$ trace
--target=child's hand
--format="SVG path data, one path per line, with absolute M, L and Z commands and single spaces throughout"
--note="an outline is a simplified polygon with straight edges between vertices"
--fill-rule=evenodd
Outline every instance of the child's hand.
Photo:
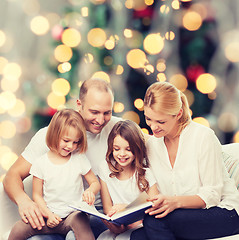
M 49 215 L 47 221 L 47 226 L 51 228 L 53 228 L 57 226 L 62 220 L 59 216 L 53 213 Z
M 107 215 L 110 217 L 117 212 L 121 211 L 128 205 L 126 204 L 116 204 L 113 206 L 112 207 L 109 211 Z
M 95 201 L 95 194 L 91 191 L 87 189 L 87 190 L 84 191 L 82 199 L 84 199 L 82 200 L 86 202 L 90 205 L 93 205 Z

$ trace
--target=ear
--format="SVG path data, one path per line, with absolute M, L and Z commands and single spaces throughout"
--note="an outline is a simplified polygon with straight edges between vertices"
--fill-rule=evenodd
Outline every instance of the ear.
M 176 115 L 178 121 L 182 116 L 183 112 L 183 111 L 182 107 L 181 109 L 180 107 L 179 113 Z
M 80 99 L 77 99 L 76 103 L 77 105 L 77 109 L 80 113 L 82 109 L 82 103 Z

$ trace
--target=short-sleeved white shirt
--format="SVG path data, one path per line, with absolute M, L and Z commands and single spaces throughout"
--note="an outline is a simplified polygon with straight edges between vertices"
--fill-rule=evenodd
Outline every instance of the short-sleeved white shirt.
M 99 177 L 107 184 L 108 190 L 112 200 L 113 204 L 128 204 L 135 200 L 139 195 L 141 193 L 138 187 L 135 174 L 130 178 L 125 180 L 120 180 L 115 177 L 113 177 L 113 178 L 109 176 L 111 172 L 110 171 L 106 162 L 105 160 L 105 164 L 100 165 L 99 173 Z M 147 168 L 145 177 L 148 181 L 150 187 L 154 185 L 156 181 L 150 169 Z
M 106 150 L 107 152 L 107 142 L 108 136 L 115 123 L 122 119 L 117 117 L 112 116 L 110 121 L 108 123 L 102 130 L 99 134 L 93 134 L 87 131 L 87 139 L 88 149 L 86 153 L 85 153 L 92 167 L 93 172 L 97 175 L 98 175 L 97 168 L 98 170 L 98 166 L 100 163 L 100 161 L 105 160 Z M 36 159 L 48 151 L 49 151 L 49 148 L 47 147 L 45 139 L 46 139 L 47 127 L 40 129 L 33 137 L 23 152 L 22 155 L 28 162 L 32 164 Z
M 82 176 L 88 173 L 91 168 L 90 164 L 85 154 L 71 154 L 70 159 L 66 163 L 62 164 L 55 164 L 50 161 L 46 153 L 33 162 L 30 172 L 32 175 L 44 180 L 43 185 L 43 197 L 46 203 L 48 208 L 62 218 L 63 218 L 70 214 L 74 210 L 67 205 L 73 204 L 74 206 L 78 202 L 82 200 L 82 195 L 84 191 L 83 184 Z
M 182 132 L 180 135 L 178 149 L 175 162 L 174 167 L 171 166 L 166 146 L 164 142 L 164 138 L 158 138 L 151 136 L 147 142 L 148 155 L 152 171 L 156 179 L 159 189 L 162 194 L 173 196 L 182 195 L 198 195 L 206 202 L 206 208 L 217 206 L 231 210 L 234 209 L 239 213 L 239 194 L 233 182 L 229 177 L 222 161 L 222 154 L 221 145 L 216 136 L 213 130 L 200 124 L 196 123 L 192 121 Z

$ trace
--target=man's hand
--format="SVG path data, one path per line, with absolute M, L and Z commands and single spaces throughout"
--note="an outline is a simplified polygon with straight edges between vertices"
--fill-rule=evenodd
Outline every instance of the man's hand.
M 102 220 L 106 226 L 107 226 L 109 230 L 115 234 L 117 234 L 117 235 L 126 231 L 127 230 L 129 229 L 125 226 L 124 225 L 120 225 L 120 226 L 110 222 L 106 220 L 102 219 Z
M 22 219 L 25 223 L 30 223 L 32 227 L 32 228 L 40 230 L 42 229 L 42 226 L 45 226 L 45 222 L 44 221 L 43 216 L 36 203 L 34 202 L 30 199 L 25 199 L 21 202 L 18 202 L 18 205 L 19 213 Z

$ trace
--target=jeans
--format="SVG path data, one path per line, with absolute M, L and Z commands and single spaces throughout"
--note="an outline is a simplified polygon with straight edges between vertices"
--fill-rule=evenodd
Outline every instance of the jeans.
M 130 239 L 133 240 L 170 240 L 191 239 L 189 240 L 197 239 L 197 240 L 223 237 L 239 233 L 239 216 L 235 210 L 229 210 L 217 207 L 213 207 L 208 209 L 178 209 L 173 211 L 163 218 L 155 218 L 155 216 L 145 215 L 144 222 L 144 228 L 138 229 L 132 233 Z

